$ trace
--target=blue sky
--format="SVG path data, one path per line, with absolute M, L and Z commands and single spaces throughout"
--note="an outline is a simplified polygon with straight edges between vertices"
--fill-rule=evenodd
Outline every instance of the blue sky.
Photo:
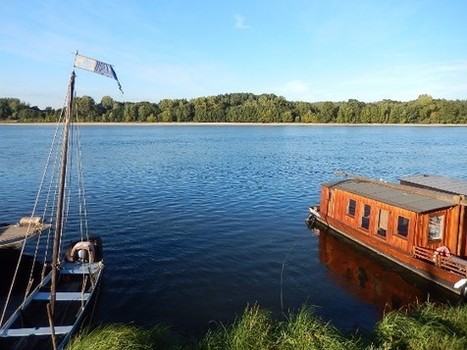
M 89 95 L 99 102 L 102 96 L 109 95 L 119 101 L 158 101 L 165 98 L 191 98 L 237 92 L 272 93 L 294 101 L 344 101 L 352 99 L 368 102 L 390 99 L 404 101 L 416 99 L 420 94 L 431 94 L 434 98 L 467 99 L 467 0 L 430 1 L 406 0 L 381 1 L 323 0 L 207 0 L 133 1 L 111 0 L 35 1 L 1 0 L 0 5 L 0 97 L 16 97 L 32 105 L 61 107 L 73 61 L 73 54 L 77 49 L 83 55 L 113 64 L 125 92 L 121 94 L 113 80 L 78 69 L 77 95 Z

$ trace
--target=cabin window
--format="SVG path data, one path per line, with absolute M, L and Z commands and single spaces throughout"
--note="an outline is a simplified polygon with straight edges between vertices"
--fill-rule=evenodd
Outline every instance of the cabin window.
M 377 234 L 383 237 L 386 237 L 388 224 L 388 220 L 389 212 L 385 210 L 381 209 L 380 208 L 378 215 L 378 225 Z
M 349 199 L 348 204 L 347 210 L 347 214 L 351 216 L 355 216 L 356 208 L 356 201 L 352 199 Z
M 434 215 L 429 217 L 428 232 L 428 239 L 431 241 L 437 240 L 441 240 L 443 238 L 444 224 L 444 215 Z
M 409 220 L 410 219 L 400 216 L 399 215 L 398 220 L 397 233 L 402 236 L 406 237 L 408 236 Z
M 364 206 L 363 215 L 361 219 L 361 227 L 365 229 L 369 229 L 370 219 L 371 210 L 371 206 L 366 204 Z

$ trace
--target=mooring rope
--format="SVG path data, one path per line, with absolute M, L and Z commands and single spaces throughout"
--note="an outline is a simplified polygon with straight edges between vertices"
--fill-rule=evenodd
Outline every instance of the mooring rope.
M 283 276 L 286 262 L 290 254 L 296 245 L 297 243 L 296 241 L 289 250 L 286 255 L 283 261 L 281 269 L 280 278 L 280 298 L 281 310 L 282 314 L 284 312 L 283 307 L 284 309 L 283 296 Z

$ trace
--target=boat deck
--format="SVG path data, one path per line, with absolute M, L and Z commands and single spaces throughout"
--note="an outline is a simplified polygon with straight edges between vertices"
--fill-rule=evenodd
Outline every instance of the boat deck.
M 64 344 L 66 339 L 70 337 L 85 318 L 93 315 L 86 315 L 85 311 L 93 298 L 94 292 L 98 290 L 97 286 L 100 280 L 101 273 L 104 266 L 102 262 L 90 263 L 82 263 L 65 262 L 60 270 L 58 282 L 56 289 L 55 310 L 53 318 L 54 322 L 53 330 L 51 327 L 47 309 L 50 302 L 51 274 L 47 275 L 44 281 L 44 285 L 30 295 L 24 302 L 24 307 L 20 308 L 5 324 L 0 332 L 0 348 L 13 348 L 42 349 L 51 348 L 51 337 L 54 333 L 58 344 Z

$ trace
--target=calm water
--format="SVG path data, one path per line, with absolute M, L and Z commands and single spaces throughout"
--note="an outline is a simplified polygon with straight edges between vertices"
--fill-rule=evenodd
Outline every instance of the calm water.
M 332 173 L 336 170 L 394 181 L 400 176 L 417 173 L 434 173 L 467 179 L 467 127 L 327 127 L 293 126 L 93 126 L 82 128 L 90 227 L 104 239 L 106 264 L 105 277 L 101 292 L 98 322 L 134 322 L 144 325 L 166 322 L 185 332 L 202 332 L 214 321 L 230 321 L 248 305 L 257 303 L 278 315 L 283 310 L 296 309 L 305 303 L 316 306 L 316 312 L 342 329 L 357 327 L 371 328 L 378 319 L 384 299 L 353 285 L 350 275 L 351 264 L 343 260 L 336 265 L 349 265 L 348 269 L 333 268 L 332 260 L 345 248 L 324 248 L 323 240 L 311 233 L 304 223 L 308 205 L 319 203 L 320 182 L 336 179 Z M 49 126 L 0 126 L 0 222 L 11 222 L 30 212 L 53 129 Z

